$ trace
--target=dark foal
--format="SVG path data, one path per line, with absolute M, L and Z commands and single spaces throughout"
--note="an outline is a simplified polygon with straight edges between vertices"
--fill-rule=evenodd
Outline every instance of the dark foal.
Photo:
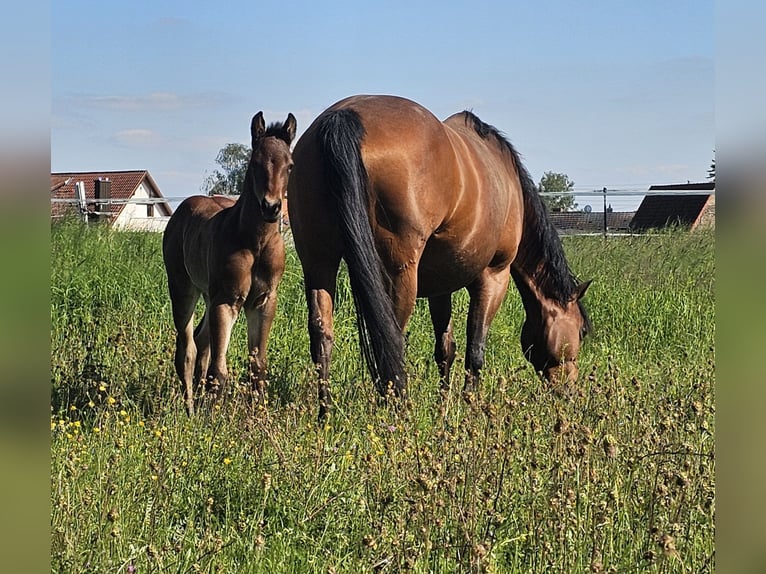
M 252 151 L 242 191 L 238 199 L 225 196 L 193 196 L 182 202 L 169 221 L 163 239 L 163 255 L 177 336 L 176 340 L 175 367 L 182 384 L 187 412 L 193 414 L 196 386 L 202 381 L 213 400 L 222 394 L 228 377 L 226 354 L 233 324 L 242 308 L 246 313 L 251 382 L 255 390 L 262 391 L 265 385 L 268 335 L 274 318 L 277 301 L 277 288 L 285 268 L 285 250 L 278 223 L 292 165 L 290 146 L 296 131 L 296 119 L 290 113 L 285 122 L 266 126 L 260 111 L 251 121 Z M 206 311 L 199 325 L 194 329 L 194 311 L 200 296 L 204 298 Z

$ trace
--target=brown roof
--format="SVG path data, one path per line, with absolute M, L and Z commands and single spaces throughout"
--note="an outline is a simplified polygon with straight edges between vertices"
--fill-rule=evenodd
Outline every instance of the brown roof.
M 82 181 L 85 185 L 85 193 L 89 211 L 94 211 L 95 187 L 96 180 L 105 179 L 111 181 L 110 198 L 117 200 L 127 200 L 132 198 L 141 183 L 145 182 L 150 197 L 164 197 L 151 176 L 147 170 L 134 170 L 130 171 L 76 172 L 63 172 L 51 173 L 51 199 L 76 199 L 75 184 Z M 51 217 L 63 215 L 66 211 L 71 209 L 75 206 L 70 203 L 51 202 Z M 121 202 L 109 205 L 112 216 L 116 218 L 120 213 L 126 204 Z M 168 203 L 159 203 L 156 208 L 164 214 L 169 216 L 172 212 Z
M 668 191 L 668 195 L 648 195 L 644 197 L 631 223 L 631 229 L 638 231 L 660 228 L 672 225 L 678 225 L 692 229 L 697 226 L 702 215 L 714 199 L 715 182 L 710 182 L 669 185 L 656 185 L 649 188 L 650 192 Z
M 715 189 L 715 181 L 709 181 L 705 182 L 680 184 L 674 184 L 654 185 L 650 186 L 649 191 L 694 191 L 701 192 L 708 191 L 713 192 Z

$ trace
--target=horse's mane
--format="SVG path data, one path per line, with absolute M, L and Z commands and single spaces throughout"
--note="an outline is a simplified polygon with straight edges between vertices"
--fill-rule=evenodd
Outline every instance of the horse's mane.
M 469 110 L 463 112 L 466 124 L 471 126 L 482 139 L 493 141 L 503 152 L 509 154 L 516 168 L 523 192 L 524 202 L 524 224 L 517 257 L 512 265 L 522 270 L 531 277 L 544 295 L 566 305 L 578 290 L 579 282 L 567 263 L 560 238 L 548 215 L 546 208 L 529 173 L 522 163 L 519 154 L 511 143 L 497 128 L 484 122 Z M 587 326 L 589 322 L 584 307 L 580 303 L 580 309 Z
M 269 124 L 265 132 L 263 137 L 275 136 L 279 137 L 279 135 L 283 132 L 284 128 L 284 122 L 276 121 Z
M 272 136 L 281 139 L 285 140 L 285 127 L 284 122 L 276 121 L 269 124 L 266 130 L 261 137 L 264 138 Z

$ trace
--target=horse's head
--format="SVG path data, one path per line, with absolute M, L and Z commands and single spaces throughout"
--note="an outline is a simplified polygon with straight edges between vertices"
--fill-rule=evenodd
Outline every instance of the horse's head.
M 290 146 L 296 134 L 296 120 L 291 112 L 284 123 L 275 123 L 266 128 L 262 111 L 253 117 L 251 124 L 252 152 L 245 178 L 244 194 L 253 194 L 259 205 L 263 219 L 269 222 L 276 222 L 281 212 L 282 198 L 286 195 L 288 179 L 293 164 Z
M 582 340 L 591 328 L 590 321 L 581 300 L 591 282 L 589 281 L 579 285 L 574 293 L 564 305 L 551 299 L 538 298 L 540 313 L 527 313 L 527 318 L 522 326 L 521 341 L 524 354 L 538 372 L 542 372 L 547 381 L 562 382 L 575 381 L 578 376 L 577 358 Z

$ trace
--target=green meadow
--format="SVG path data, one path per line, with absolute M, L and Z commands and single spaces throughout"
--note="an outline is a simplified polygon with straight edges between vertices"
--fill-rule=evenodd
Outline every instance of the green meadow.
M 269 350 L 270 380 L 268 404 L 253 408 L 241 386 L 246 379 L 246 336 L 243 317 L 237 322 L 229 351 L 232 395 L 223 404 L 187 418 L 173 366 L 174 338 L 158 234 L 118 232 L 69 220 L 51 228 L 51 571 L 64 573 L 231 572 L 293 573 L 426 572 L 570 573 L 627 572 L 714 572 L 715 498 L 715 273 L 713 232 L 670 231 L 631 237 L 564 237 L 564 246 L 571 265 L 581 279 L 595 279 L 584 299 L 595 327 L 580 355 L 580 381 L 572 388 L 553 387 L 541 380 L 523 358 L 518 339 L 524 312 L 513 286 L 490 330 L 480 397 L 470 405 L 461 399 L 467 296 L 463 291 L 453 296 L 458 353 L 449 396 L 440 401 L 427 306 L 420 300 L 406 335 L 411 405 L 399 409 L 379 403 L 358 348 L 353 302 L 345 273 L 339 282 L 331 385 L 336 407 L 326 423 L 317 423 L 316 383 L 308 349 L 307 315 L 299 261 L 290 248 Z

